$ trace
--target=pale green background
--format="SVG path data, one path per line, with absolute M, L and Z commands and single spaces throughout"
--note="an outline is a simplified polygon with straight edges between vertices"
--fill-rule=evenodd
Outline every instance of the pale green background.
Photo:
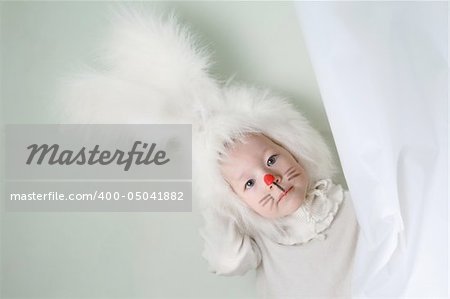
M 202 243 L 198 233 L 201 219 L 194 204 L 194 213 L 1 213 L 2 298 L 255 298 L 254 272 L 242 277 L 219 277 L 207 272 L 207 263 L 201 258 Z M 139 4 L 144 9 L 175 8 L 182 20 L 189 24 L 215 51 L 214 74 L 225 80 L 236 72 L 236 79 L 270 88 L 292 98 L 332 145 L 331 135 L 312 68 L 296 17 L 294 4 L 290 2 L 190 2 L 148 3 Z M 7 123 L 56 123 L 65 121 L 51 112 L 58 78 L 76 69 L 86 62 L 94 61 L 96 48 L 105 32 L 111 2 L 2 2 L 1 7 L 1 78 L 2 122 Z M 340 176 L 337 182 L 344 182 Z

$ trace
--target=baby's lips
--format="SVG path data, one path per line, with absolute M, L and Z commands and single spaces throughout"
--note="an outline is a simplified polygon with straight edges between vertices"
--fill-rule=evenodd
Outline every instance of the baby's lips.
M 294 187 L 292 185 L 291 187 L 281 194 L 278 200 L 279 202 L 286 194 L 287 196 L 287 193 L 291 191 Z

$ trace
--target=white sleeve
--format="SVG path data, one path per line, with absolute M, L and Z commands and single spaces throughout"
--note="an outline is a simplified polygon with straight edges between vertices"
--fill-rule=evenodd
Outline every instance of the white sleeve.
M 235 275 L 243 275 L 248 271 L 257 268 L 261 260 L 260 250 L 254 239 L 247 235 L 240 232 L 234 220 L 216 212 L 204 213 L 205 226 L 199 231 L 204 241 L 204 249 L 202 255 L 208 262 L 210 266 L 210 271 L 218 275 L 224 275 L 228 276 Z

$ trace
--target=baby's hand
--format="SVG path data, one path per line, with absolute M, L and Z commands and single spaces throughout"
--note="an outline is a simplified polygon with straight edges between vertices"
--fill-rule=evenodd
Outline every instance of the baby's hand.
M 236 223 L 232 218 L 219 211 L 210 211 L 204 213 L 205 225 L 199 232 L 204 240 L 204 250 L 202 255 L 210 263 L 210 271 L 219 275 L 244 275 L 248 270 L 255 269 L 259 264 L 261 259 L 261 255 L 258 247 L 255 241 L 249 236 L 240 232 Z

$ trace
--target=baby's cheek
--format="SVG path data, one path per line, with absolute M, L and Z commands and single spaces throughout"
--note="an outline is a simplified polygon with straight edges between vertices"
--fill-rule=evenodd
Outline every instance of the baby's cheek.
M 261 207 L 258 205 L 257 204 L 257 200 L 255 199 L 248 199 L 248 198 L 244 200 L 245 204 L 254 211 L 256 212 L 260 212 Z

